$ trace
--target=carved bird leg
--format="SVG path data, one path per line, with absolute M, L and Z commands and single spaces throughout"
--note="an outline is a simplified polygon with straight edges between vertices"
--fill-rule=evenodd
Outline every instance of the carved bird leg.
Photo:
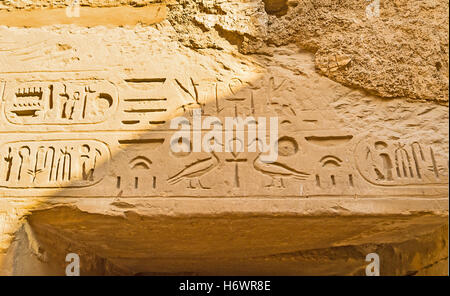
M 201 179 L 198 179 L 198 183 L 200 187 L 200 188 L 205 189 L 211 189 L 211 187 L 207 187 L 203 186 L 200 180 Z
M 271 182 L 270 184 L 265 186 L 266 188 L 270 188 L 277 187 L 276 185 L 277 181 L 276 183 L 276 177 L 271 177 Z
M 193 184 L 192 179 L 190 179 L 189 182 L 188 188 L 191 189 L 196 189 L 195 185 L 194 187 Z
M 273 180 L 271 185 L 272 185 L 271 187 L 281 188 L 285 188 L 284 181 L 283 183 L 283 178 L 281 177 L 273 177 Z

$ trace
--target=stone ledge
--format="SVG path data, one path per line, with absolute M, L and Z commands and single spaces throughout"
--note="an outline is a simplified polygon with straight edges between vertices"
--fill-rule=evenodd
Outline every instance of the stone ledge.
M 0 198 L 0 204 L 21 204 L 25 201 L 30 206 L 26 207 L 32 211 L 49 209 L 60 206 L 70 206 L 87 213 L 117 216 L 132 211 L 144 216 L 173 216 L 200 215 L 222 215 L 227 214 L 305 216 L 368 216 L 409 215 L 429 213 L 437 215 L 448 216 L 448 198 L 405 198 L 407 199 L 382 197 L 374 198 L 284 198 L 165 198 L 54 198 Z
M 138 24 L 151 25 L 163 21 L 167 15 L 167 10 L 165 4 L 153 4 L 143 7 L 136 8 L 131 6 L 98 8 L 96 7 L 81 7 L 79 13 L 79 17 L 69 17 L 66 13 L 66 8 L 47 9 L 21 10 L 6 11 L 0 9 L 0 24 L 12 27 L 39 27 L 57 25 L 65 25 L 70 24 L 89 27 L 98 26 L 103 26 L 112 27 L 128 25 L 132 26 Z

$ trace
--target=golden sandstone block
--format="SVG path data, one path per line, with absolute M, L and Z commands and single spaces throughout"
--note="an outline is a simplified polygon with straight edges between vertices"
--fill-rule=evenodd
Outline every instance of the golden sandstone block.
M 448 35 L 446 31 L 448 4 L 441 1 L 406 1 L 386 2 L 349 0 L 342 4 L 322 0 L 300 1 L 264 0 L 82 1 L 0 1 L 0 275 L 65 275 L 67 253 L 79 254 L 82 264 L 81 275 L 366 275 L 366 255 L 374 253 L 380 257 L 380 275 L 448 275 Z

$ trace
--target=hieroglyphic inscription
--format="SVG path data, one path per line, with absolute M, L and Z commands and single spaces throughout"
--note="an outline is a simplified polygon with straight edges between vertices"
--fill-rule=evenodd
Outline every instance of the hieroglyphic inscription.
M 0 187 L 15 188 L 41 188 L 64 187 L 79 187 L 88 186 L 96 183 L 103 178 L 103 173 L 98 168 L 106 164 L 110 157 L 110 153 L 107 147 L 104 143 L 94 140 L 70 140 L 56 141 L 41 141 L 17 142 L 7 143 L 1 146 L 0 151 Z
M 311 99 L 298 99 L 289 95 L 295 86 L 293 80 L 268 76 L 255 83 L 236 78 L 224 81 L 208 79 L 157 76 L 132 77 L 107 80 L 83 79 L 61 80 L 51 79 L 33 82 L 7 81 L 1 85 L 4 89 L 2 103 L 4 115 L 0 126 L 5 127 L 5 138 L 0 146 L 0 194 L 24 195 L 25 191 L 20 189 L 64 188 L 62 195 L 102 196 L 181 197 L 300 197 L 323 196 L 408 196 L 418 191 L 413 186 L 421 186 L 420 196 L 443 194 L 447 180 L 448 169 L 437 147 L 427 147 L 418 142 L 390 141 L 355 134 L 329 125 L 334 119 L 333 111 Z M 276 137 L 278 158 L 273 162 L 264 162 L 261 151 L 249 149 L 264 139 L 258 135 L 257 141 L 250 141 L 250 125 L 269 131 L 269 125 L 263 122 L 270 117 L 277 117 L 279 133 Z M 169 126 L 175 116 L 183 116 L 190 123 L 189 140 L 177 144 L 184 149 L 177 151 L 171 149 L 173 131 Z M 192 148 L 208 139 L 206 133 L 215 132 L 216 124 L 220 127 L 218 136 L 212 139 L 224 150 L 216 151 L 200 151 Z M 226 129 L 226 118 L 233 120 L 232 131 Z M 245 147 L 242 151 L 226 151 L 226 147 Z M 194 113 L 199 110 L 202 117 L 197 123 Z M 71 140 L 57 140 L 56 134 Z M 28 125 L 22 135 L 20 125 Z M 72 137 L 80 131 L 84 135 Z
M 431 146 L 427 147 L 422 145 L 416 141 L 412 142 L 373 140 L 363 140 L 358 145 L 356 151 L 356 161 L 361 175 L 369 182 L 377 185 L 394 186 L 419 184 L 445 184 L 447 181 L 447 172 L 445 164 L 438 162 Z
M 107 117 L 116 108 L 118 101 L 118 95 L 114 85 L 106 81 L 68 81 L 66 82 L 9 82 L 6 86 L 6 90 L 4 98 L 5 102 L 5 114 L 7 119 L 11 122 L 17 124 L 37 125 L 48 124 L 59 125 L 97 123 L 104 121 Z

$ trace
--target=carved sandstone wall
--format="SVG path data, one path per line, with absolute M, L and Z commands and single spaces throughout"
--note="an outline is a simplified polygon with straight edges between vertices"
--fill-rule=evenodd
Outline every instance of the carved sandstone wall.
M 367 1 L 272 0 L 182 0 L 174 1 L 81 1 L 80 17 L 67 17 L 65 8 L 71 1 L 0 1 L 0 274 L 64 274 L 66 253 L 80 254 L 83 274 L 280 274 L 364 275 L 366 254 L 373 252 L 380 254 L 382 275 L 447 274 L 448 248 L 448 5 L 445 1 L 381 1 L 378 14 L 368 11 Z M 245 140 L 221 132 L 214 142 L 223 152 L 174 152 L 170 147 L 174 130 L 170 128 L 171 119 L 184 115 L 193 129 L 185 146 L 193 148 L 211 132 L 211 126 L 197 122 L 197 110 L 203 119 L 214 117 L 223 124 L 227 118 L 256 118 L 253 124 L 269 133 L 269 116 L 278 118 L 278 157 L 275 163 L 264 163 L 260 153 L 251 149 L 256 142 L 247 141 L 249 132 L 242 126 L 235 127 Z M 225 147 L 243 147 L 243 151 L 225 151 Z

